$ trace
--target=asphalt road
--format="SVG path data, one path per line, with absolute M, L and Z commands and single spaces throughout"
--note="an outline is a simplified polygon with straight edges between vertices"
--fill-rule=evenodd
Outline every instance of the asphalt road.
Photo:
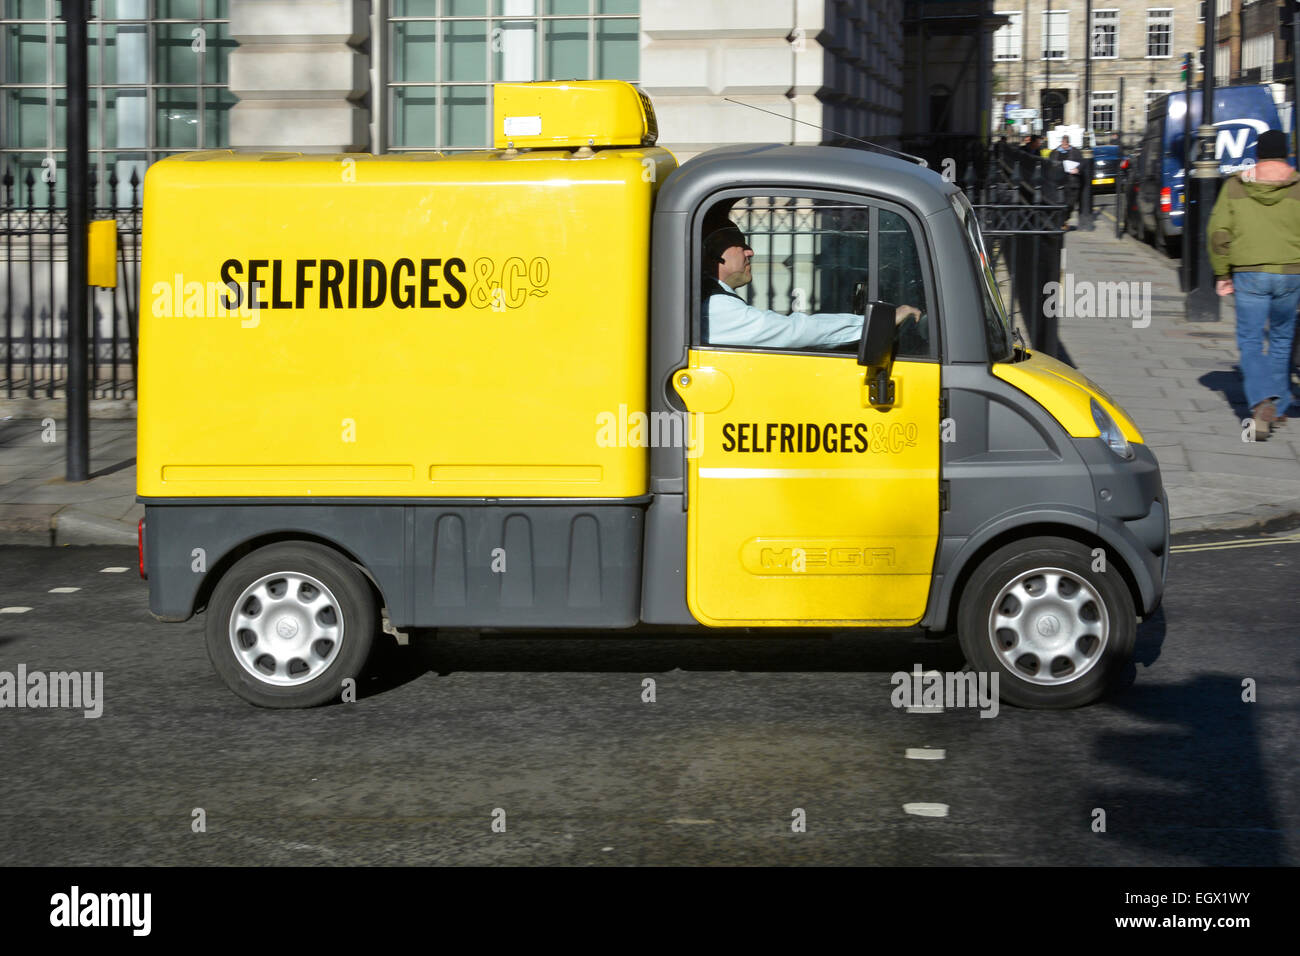
M 991 720 L 972 709 L 917 714 L 891 706 L 891 674 L 920 666 L 946 671 L 962 666 L 955 643 L 892 636 L 539 639 L 451 634 L 393 650 L 389 663 L 363 685 L 360 701 L 310 711 L 270 712 L 249 707 L 220 684 L 206 658 L 199 619 L 172 626 L 152 620 L 132 550 L 111 548 L 0 548 L 0 671 L 103 671 L 103 714 L 96 720 L 69 709 L 0 709 L 0 864 L 19 864 L 946 864 L 1293 865 L 1300 861 L 1300 616 L 1300 535 L 1293 531 L 1184 538 L 1173 562 L 1163 612 L 1142 626 L 1132 681 L 1103 703 L 1071 712 L 1029 712 L 1003 706 Z M 1257 703 L 1241 700 L 1246 678 L 1256 681 Z M 645 678 L 655 680 L 655 702 L 642 701 Z M 796 809 L 806 813 L 806 831 L 793 831 Z M 496 810 L 504 810 L 505 832 L 492 828 Z

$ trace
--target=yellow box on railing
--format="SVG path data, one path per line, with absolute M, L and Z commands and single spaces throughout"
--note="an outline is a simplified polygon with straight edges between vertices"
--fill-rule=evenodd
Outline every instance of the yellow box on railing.
M 90 286 L 113 288 L 117 286 L 117 220 L 96 220 L 88 223 L 88 242 L 87 246 L 88 258 L 87 281 Z

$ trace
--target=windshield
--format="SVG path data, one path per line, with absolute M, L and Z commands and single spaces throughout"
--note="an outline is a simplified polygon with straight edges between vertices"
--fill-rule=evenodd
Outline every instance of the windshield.
M 979 279 L 983 317 L 990 358 L 994 362 L 1010 360 L 1013 356 L 1011 327 L 992 267 L 992 262 L 985 248 L 975 212 L 964 192 L 955 192 L 950 198 L 961 222 L 966 246 Z

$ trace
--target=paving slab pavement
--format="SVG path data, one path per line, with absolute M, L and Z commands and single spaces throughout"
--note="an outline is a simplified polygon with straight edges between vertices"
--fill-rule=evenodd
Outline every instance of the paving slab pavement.
M 92 418 L 90 426 L 90 480 L 72 483 L 65 480 L 67 454 L 65 412 L 61 399 L 9 402 L 0 399 L 0 544 L 86 545 L 91 544 L 136 544 L 136 523 L 143 515 L 143 506 L 136 503 L 135 436 L 135 418 Z
M 1146 282 L 1142 295 L 1150 294 L 1150 322 L 1145 317 L 1061 315 L 1058 335 L 1071 363 L 1114 397 L 1134 419 L 1160 463 L 1169 499 L 1173 532 L 1247 527 L 1300 513 L 1300 417 L 1278 427 L 1268 441 L 1251 441 L 1245 424 L 1249 419 L 1240 374 L 1232 297 L 1222 298 L 1219 323 L 1186 322 L 1177 261 L 1130 237 L 1115 238 L 1113 217 L 1098 215 L 1095 230 L 1066 233 L 1062 283 L 1068 273 L 1076 290 L 1082 282 Z

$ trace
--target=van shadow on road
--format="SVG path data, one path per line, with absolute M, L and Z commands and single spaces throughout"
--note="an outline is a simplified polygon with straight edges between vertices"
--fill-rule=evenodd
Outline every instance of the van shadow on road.
M 358 697 L 380 696 L 431 673 L 443 676 L 458 672 L 487 673 L 665 673 L 673 670 L 772 673 L 826 672 L 891 674 L 921 665 L 924 670 L 960 671 L 965 660 L 954 638 L 931 639 L 912 632 L 855 633 L 838 630 L 832 634 L 789 631 L 700 636 L 653 630 L 636 631 L 634 636 L 553 636 L 540 631 L 527 636 L 455 631 L 413 637 L 409 646 L 400 646 L 387 634 L 358 685 Z

